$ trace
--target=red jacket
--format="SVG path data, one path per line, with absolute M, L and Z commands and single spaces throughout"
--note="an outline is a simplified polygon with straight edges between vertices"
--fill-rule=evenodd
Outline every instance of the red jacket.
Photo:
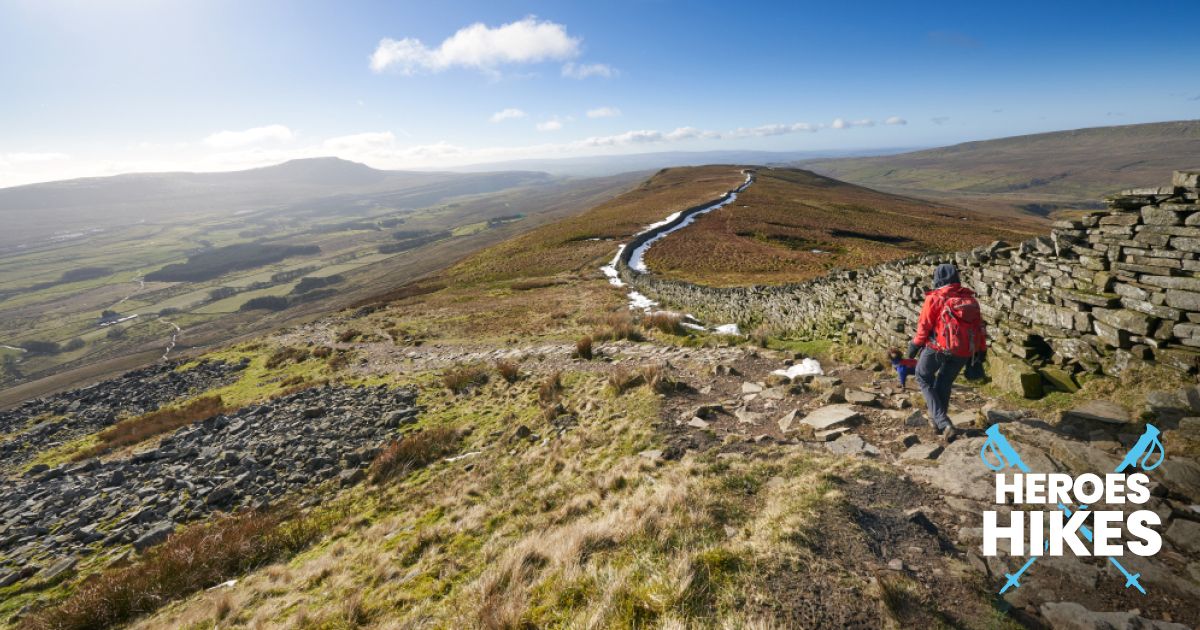
M 975 293 L 971 289 L 964 287 L 959 283 L 952 283 L 937 289 L 925 292 L 925 300 L 919 317 L 917 330 L 912 342 L 916 346 L 924 346 L 929 342 L 931 337 L 936 337 L 936 326 L 941 316 L 944 303 L 948 297 L 974 297 Z M 982 342 L 981 351 L 986 351 L 986 335 Z

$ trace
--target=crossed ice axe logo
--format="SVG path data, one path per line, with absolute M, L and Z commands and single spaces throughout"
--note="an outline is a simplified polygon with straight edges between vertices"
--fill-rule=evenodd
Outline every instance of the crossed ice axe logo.
M 1131 467 L 1145 471 L 1152 471 L 1160 465 L 1165 457 L 1165 450 L 1159 439 L 1160 432 L 1155 426 L 1148 424 L 1144 432 L 1115 469 L 1115 473 L 1120 473 Z M 1031 472 L 1020 456 L 1000 431 L 1000 426 L 996 423 L 986 430 L 987 439 L 980 450 L 980 456 L 986 466 L 998 473 L 1006 468 L 1014 468 L 1026 474 Z M 1143 594 L 1147 593 L 1139 581 L 1140 574 L 1131 573 L 1115 558 L 1110 556 L 1107 560 L 1126 577 L 1125 588 L 1134 587 Z M 1020 586 L 1020 578 L 1039 557 L 1032 556 L 1014 573 L 1006 573 L 1007 580 L 1000 593 Z M 1085 525 L 1081 525 L 1079 530 L 1089 542 L 1093 541 L 1093 532 Z M 1071 517 L 1072 511 L 1060 501 L 1057 506 L 1067 518 Z M 1086 505 L 1078 509 L 1087 509 Z M 989 460 L 989 453 L 994 458 Z M 1045 542 L 1047 549 L 1050 542 Z

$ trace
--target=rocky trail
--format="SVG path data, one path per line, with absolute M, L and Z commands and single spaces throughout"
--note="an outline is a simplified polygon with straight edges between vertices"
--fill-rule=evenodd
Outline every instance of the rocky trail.
M 1111 470 L 1141 430 L 1127 415 L 1095 403 L 1063 418 L 1043 418 L 1004 409 L 968 385 L 954 389 L 952 419 L 965 435 L 947 446 L 930 429 L 917 391 L 900 389 L 892 373 L 879 366 L 824 365 L 824 374 L 788 378 L 774 372 L 800 362 L 801 355 L 738 346 L 694 348 L 622 341 L 597 344 L 595 360 L 572 358 L 573 345 L 555 342 L 506 346 L 434 344 L 404 345 L 379 341 L 337 342 L 332 324 L 316 323 L 277 336 L 278 342 L 324 344 L 357 351 L 350 369 L 361 375 L 401 375 L 510 358 L 532 376 L 564 370 L 602 372 L 655 363 L 668 371 L 680 386 L 661 398 L 660 445 L 640 455 L 662 467 L 691 454 L 715 452 L 718 458 L 767 458 L 777 448 L 805 449 L 876 462 L 883 472 L 859 484 L 850 501 L 861 533 L 832 532 L 816 545 L 850 563 L 864 576 L 896 575 L 920 582 L 950 598 L 967 598 L 972 580 L 997 591 L 1024 559 L 981 556 L 981 512 L 991 507 L 992 475 L 979 459 L 984 427 L 999 422 L 1034 470 L 1080 473 Z M 156 443 L 110 459 L 28 467 L 32 454 L 111 424 L 116 418 L 137 414 L 235 378 L 242 365 L 211 362 L 177 373 L 168 362 L 87 388 L 33 401 L 0 414 L 7 481 L 0 493 L 0 587 L 17 582 L 46 583 L 69 574 L 80 560 L 100 553 L 122 558 L 162 539 L 177 526 L 222 511 L 323 494 L 360 481 L 377 448 L 420 415 L 411 388 L 319 386 L 190 425 Z M 1127 566 L 1141 573 L 1147 595 L 1123 587 L 1123 579 L 1099 559 L 1046 558 L 1022 577 L 1022 586 L 1002 595 L 1017 619 L 1030 626 L 1183 628 L 1200 620 L 1200 465 L 1171 451 L 1155 474 L 1150 508 L 1163 518 L 1164 550 L 1153 559 L 1128 558 Z M 854 598 L 835 592 L 818 593 L 792 569 L 779 566 L 778 583 L 784 608 L 772 613 L 798 621 L 855 625 Z M 1199 390 L 1151 395 L 1167 443 L 1200 430 Z M 508 434 L 493 435 L 478 457 L 455 458 L 445 465 L 471 466 L 512 449 L 512 439 L 533 436 L 529 428 L 513 426 Z M 808 604 L 816 596 L 847 603 L 814 611 Z M 555 440 L 555 432 L 547 429 L 538 441 Z

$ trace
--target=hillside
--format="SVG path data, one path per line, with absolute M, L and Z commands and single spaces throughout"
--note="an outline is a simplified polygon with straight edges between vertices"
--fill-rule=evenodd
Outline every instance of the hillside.
M 967 434 L 945 446 L 926 424 L 918 394 L 903 389 L 878 361 L 880 348 L 844 347 L 831 338 L 750 337 L 685 326 L 678 314 L 629 309 L 628 294 L 599 272 L 622 241 L 669 214 L 708 201 L 745 181 L 741 167 L 715 166 L 662 171 L 625 193 L 472 254 L 443 273 L 318 319 L 139 370 L 95 386 L 30 401 L 0 414 L 0 623 L 24 629 L 280 627 L 295 629 L 421 627 L 482 628 L 889 628 L 1150 627 L 1159 621 L 1200 619 L 1200 587 L 1183 577 L 1199 556 L 1184 509 L 1197 501 L 1197 443 L 1182 422 L 1162 435 L 1171 458 L 1148 508 L 1172 517 L 1163 555 L 1136 561 L 1149 594 L 1130 591 L 1098 559 L 1069 556 L 1041 562 L 1004 596 L 996 591 L 1023 558 L 980 556 L 980 514 L 994 490 L 992 475 L 978 460 L 986 426 L 998 422 L 1034 468 L 1077 473 L 1112 469 L 1136 423 L 1127 416 L 1094 421 L 1057 414 L 1085 400 L 1106 399 L 1131 412 L 1189 404 L 1160 390 L 1185 385 L 1165 372 L 1138 372 L 1122 383 L 1096 376 L 1081 391 L 1029 403 L 971 383 L 954 388 L 952 418 Z M 762 188 L 813 185 L 813 176 L 791 170 Z M 779 375 L 806 359 L 818 360 L 823 374 Z
M 0 189 L 0 215 L 7 227 L 0 235 L 0 252 L 18 245 L 29 249 L 56 235 L 56 240 L 139 222 L 157 223 L 269 212 L 296 214 L 316 212 L 337 212 L 339 208 L 385 204 L 406 208 L 419 208 L 449 197 L 484 193 L 524 185 L 547 183 L 551 178 L 542 172 L 470 173 L 383 171 L 336 158 L 312 158 L 292 161 L 273 166 L 242 171 L 210 173 L 144 173 L 49 182 Z
M 1153 185 L 1164 173 L 1175 169 L 1200 166 L 1200 120 L 1181 121 L 1079 129 L 963 143 L 947 147 L 884 156 L 802 161 L 797 164 L 827 176 L 873 188 L 914 193 L 941 193 L 966 202 L 995 199 L 1039 213 L 1055 208 L 1087 203 L 1095 204 L 1101 197 L 1125 188 Z
M 466 174 L 384 172 L 342 160 L 307 160 L 237 173 L 136 176 L 67 182 L 0 190 L 0 202 L 24 205 L 0 206 L 0 215 L 10 227 L 29 217 L 60 230 L 76 214 L 105 227 L 29 242 L 0 253 L 0 390 L 0 400 L 12 400 L 15 385 L 26 395 L 150 362 L 172 351 L 222 342 L 236 336 L 261 332 L 386 291 L 443 268 L 471 252 L 547 222 L 576 213 L 628 189 L 642 177 L 636 174 L 584 179 L 555 178 L 532 173 Z M 119 221 L 144 213 L 144 218 L 123 225 Z M 4 237 L 19 238 L 19 231 L 4 230 Z
M 839 268 L 850 269 L 922 253 L 959 251 L 997 240 L 1020 240 L 1042 232 L 1045 227 L 1034 218 L 1010 217 L 874 191 L 796 169 L 766 168 L 757 170 L 757 181 L 730 206 L 700 217 L 692 225 L 657 242 L 645 257 L 647 267 L 663 276 L 711 285 L 777 284 L 805 280 Z

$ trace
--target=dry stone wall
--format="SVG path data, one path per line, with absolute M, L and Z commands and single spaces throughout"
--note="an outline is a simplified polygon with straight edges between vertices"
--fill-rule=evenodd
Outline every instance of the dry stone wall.
M 935 264 L 956 262 L 965 284 L 977 292 L 988 323 L 994 359 L 993 379 L 1029 395 L 1038 395 L 1042 386 L 1073 391 L 1080 373 L 1120 374 L 1136 363 L 1152 361 L 1194 374 L 1200 363 L 1200 171 L 1176 171 L 1171 186 L 1127 190 L 1107 199 L 1107 209 L 1086 212 L 1080 218 L 1055 222 L 1050 234 L 1012 245 L 1000 241 L 967 252 L 919 256 L 785 286 L 716 288 L 669 280 L 633 271 L 619 260 L 621 278 L 649 296 L 712 321 L 734 321 L 745 327 L 763 326 L 781 333 L 832 337 L 877 346 L 903 346 L 911 336 Z

